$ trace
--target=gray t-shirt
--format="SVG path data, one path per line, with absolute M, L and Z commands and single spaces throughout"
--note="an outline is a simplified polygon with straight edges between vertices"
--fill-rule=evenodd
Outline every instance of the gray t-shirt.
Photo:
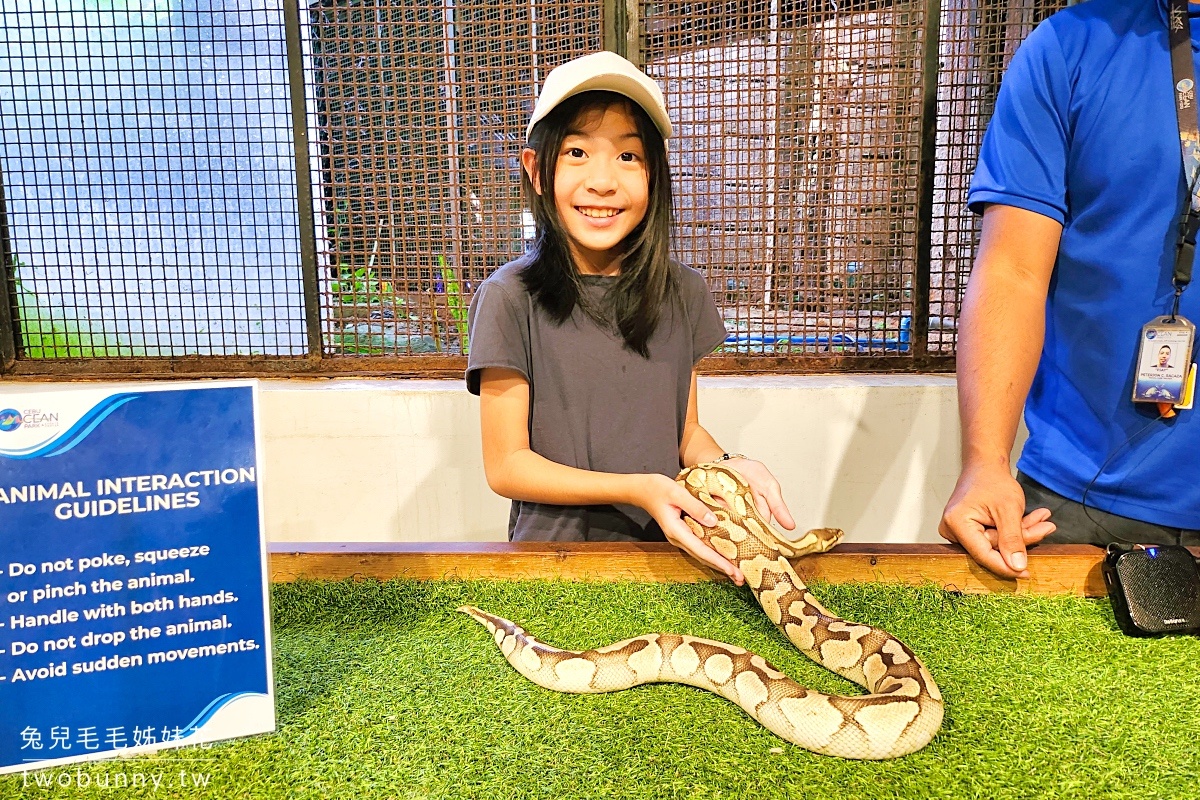
M 505 264 L 478 287 L 469 309 L 469 353 L 466 380 L 469 391 L 478 395 L 482 368 L 501 367 L 519 371 L 530 384 L 529 434 L 531 450 L 554 462 L 586 470 L 614 473 L 658 473 L 674 477 L 680 469 L 679 455 L 693 366 L 725 340 L 726 330 L 702 274 L 679 264 L 680 298 L 667 302 L 656 330 L 648 342 L 649 359 L 626 348 L 620 336 L 599 326 L 578 305 L 566 322 L 557 326 L 527 292 L 520 278 L 521 262 Z M 520 541 L 598 541 L 663 540 L 659 525 L 642 509 L 627 505 L 563 506 L 513 501 L 509 524 L 509 539 Z M 599 303 L 616 278 L 584 275 L 588 297 Z

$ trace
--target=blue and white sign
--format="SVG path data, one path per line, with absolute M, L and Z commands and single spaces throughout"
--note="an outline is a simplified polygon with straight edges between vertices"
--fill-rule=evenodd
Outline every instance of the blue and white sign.
M 275 724 L 256 415 L 257 385 L 251 381 L 218 383 L 46 389 L 38 386 L 0 387 L 0 709 L 0 773 L 273 731 Z

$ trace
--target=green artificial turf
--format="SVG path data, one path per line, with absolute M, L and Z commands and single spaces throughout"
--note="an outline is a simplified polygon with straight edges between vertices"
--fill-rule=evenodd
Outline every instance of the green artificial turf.
M 804 684 L 829 692 L 853 693 L 857 688 L 806 660 L 770 625 L 747 591 L 727 584 L 579 584 L 544 582 L 365 582 L 283 584 L 273 588 L 279 729 L 275 735 L 0 778 L 0 797 L 412 798 L 1021 798 L 1197 798 L 1200 790 L 1200 638 L 1134 640 L 1118 633 L 1107 601 L 956 595 L 937 590 L 871 585 L 813 587 L 828 607 L 850 619 L 884 626 L 921 656 L 941 686 L 948 707 L 943 729 L 930 746 L 911 756 L 887 762 L 854 762 L 819 756 L 779 740 L 725 700 L 691 687 L 658 684 L 608 695 L 560 695 L 532 685 L 510 668 L 483 627 L 453 609 L 466 601 L 514 619 L 551 644 L 583 649 L 654 630 L 687 633 L 734 643 L 758 652 Z M 160 787 L 78 788 L 79 774 L 93 783 L 139 775 L 161 774 Z M 35 777 L 70 772 L 71 788 L 36 786 Z

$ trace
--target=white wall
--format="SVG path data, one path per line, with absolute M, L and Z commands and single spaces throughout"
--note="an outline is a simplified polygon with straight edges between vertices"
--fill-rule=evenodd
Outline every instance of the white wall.
M 461 381 L 323 381 L 291 380 L 262 382 L 267 517 L 270 539 L 316 541 L 505 540 L 508 503 L 487 488 L 481 461 L 477 399 L 466 392 Z M 935 527 L 957 476 L 960 454 L 955 383 L 951 376 L 823 375 L 700 378 L 700 419 L 723 447 L 762 459 L 776 474 L 799 527 L 835 526 L 847 530 L 847 541 L 940 541 Z

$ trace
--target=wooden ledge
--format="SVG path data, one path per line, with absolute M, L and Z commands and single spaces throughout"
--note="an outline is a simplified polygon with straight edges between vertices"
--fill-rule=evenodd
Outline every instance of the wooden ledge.
M 276 542 L 269 545 L 269 567 L 272 582 L 288 582 L 298 579 L 338 580 L 347 578 L 474 579 L 543 579 L 585 581 L 693 582 L 723 579 L 667 543 L 491 543 L 469 542 L 393 543 L 320 543 Z M 1088 545 L 1043 545 L 1029 550 L 1029 580 L 1005 580 L 979 567 L 960 547 L 947 544 L 842 544 L 831 552 L 799 558 L 794 565 L 803 579 L 841 583 L 869 581 L 910 585 L 933 584 L 944 589 L 966 593 L 1070 594 L 1091 597 L 1106 595 L 1100 568 L 1104 550 Z

